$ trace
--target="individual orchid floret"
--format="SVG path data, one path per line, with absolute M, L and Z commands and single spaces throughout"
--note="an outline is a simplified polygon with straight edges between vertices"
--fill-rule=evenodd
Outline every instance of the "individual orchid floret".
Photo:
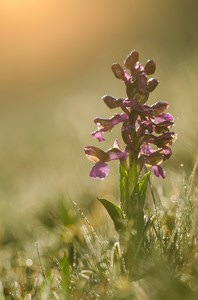
M 157 149 L 157 150 L 152 147 L 150 143 L 144 143 L 143 145 L 142 143 L 141 149 L 140 156 L 143 162 L 146 166 L 152 166 L 154 173 L 157 177 L 160 177 L 165 178 L 165 173 L 162 167 L 161 168 L 161 163 L 166 160 L 169 159 L 172 153 L 170 147 L 160 148 L 162 149 Z
M 94 167 L 91 170 L 89 175 L 91 178 L 98 179 L 103 179 L 109 174 L 109 170 L 110 170 L 108 165 L 107 162 L 114 160 L 118 160 L 122 162 L 126 160 L 128 156 L 128 152 L 126 151 L 121 151 L 118 144 L 117 140 L 113 143 L 113 147 L 107 150 L 106 152 L 97 147 L 91 146 L 86 146 L 84 149 L 86 155 L 88 159 L 95 163 Z
M 104 132 L 111 131 L 114 126 L 120 123 L 122 123 L 128 118 L 127 114 L 123 113 L 121 114 L 113 114 L 115 115 L 108 119 L 102 118 L 96 118 L 95 117 L 94 122 L 97 126 L 97 130 L 91 133 L 92 136 L 97 139 L 101 142 L 105 141 L 105 140 L 102 135 L 103 135 Z
M 176 138 L 176 134 L 173 132 L 166 132 L 161 135 L 156 137 L 151 138 L 152 141 L 153 139 L 153 143 L 158 147 L 161 148 L 172 145 L 172 144 L 175 140 Z
M 158 116 L 165 111 L 168 107 L 168 102 L 164 101 L 160 101 L 162 102 L 158 102 L 152 105 L 151 106 L 152 111 L 155 116 Z

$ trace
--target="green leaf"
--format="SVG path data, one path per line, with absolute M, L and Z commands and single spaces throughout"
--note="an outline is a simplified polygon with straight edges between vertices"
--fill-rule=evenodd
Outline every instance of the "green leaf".
M 65 292 L 66 294 L 69 290 L 69 275 L 70 277 L 69 264 L 68 258 L 65 252 L 61 262 L 62 279 L 61 286 L 62 284 L 62 288 Z
M 116 231 L 120 232 L 119 231 L 124 228 L 122 227 L 124 226 L 123 221 L 124 219 L 122 210 L 116 205 L 113 203 L 105 199 L 99 199 L 98 197 L 98 199 L 105 208 L 106 209 L 114 224 Z
M 77 222 L 77 218 L 73 210 L 67 204 L 66 206 L 66 202 L 65 202 L 61 199 L 58 204 L 58 217 L 61 222 L 66 226 L 72 225 L 76 223 Z

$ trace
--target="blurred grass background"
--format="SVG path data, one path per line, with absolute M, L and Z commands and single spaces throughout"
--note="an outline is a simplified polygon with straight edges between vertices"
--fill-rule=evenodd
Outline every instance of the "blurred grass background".
M 198 35 L 197 1 L 193 0 L 158 1 L 154 0 L 149 1 L 87 0 L 82 1 L 60 0 L 17 0 L 0 1 L 0 101 L 1 105 L 0 116 L 0 199 L 1 221 L 0 239 L 5 239 L 7 227 L 15 235 L 23 229 L 32 228 L 34 215 L 58 199 L 61 193 L 84 205 L 88 195 L 93 195 L 93 201 L 96 196 L 112 192 L 117 183 L 116 166 L 112 170 L 111 174 L 105 182 L 99 183 L 89 179 L 88 174 L 91 165 L 84 156 L 83 147 L 90 144 L 98 145 L 88 134 L 95 129 L 93 122 L 95 116 L 111 116 L 112 112 L 107 109 L 100 100 L 102 95 L 126 96 L 123 84 L 115 79 L 110 69 L 112 62 L 122 63 L 127 54 L 134 49 L 140 51 L 140 60 L 144 62 L 151 57 L 157 62 L 156 78 L 160 79 L 160 84 L 149 100 L 151 104 L 159 100 L 167 100 L 171 106 L 169 110 L 175 117 L 176 126 L 175 130 L 178 134 L 178 139 L 174 147 L 174 155 L 165 167 L 178 174 L 182 163 L 187 173 L 191 170 L 197 155 L 198 137 L 198 93 L 197 89 L 198 69 Z M 168 186 L 172 184 L 168 178 L 161 183 Z

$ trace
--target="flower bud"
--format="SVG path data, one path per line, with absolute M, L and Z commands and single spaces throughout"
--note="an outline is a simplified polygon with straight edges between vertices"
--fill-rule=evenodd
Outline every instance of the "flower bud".
M 125 65 L 127 69 L 132 70 L 130 69 L 134 69 L 135 65 L 139 58 L 139 53 L 135 50 L 133 50 L 127 57 L 124 62 L 124 66 Z
M 154 74 L 154 73 L 156 69 L 156 65 L 154 61 L 152 60 L 148 60 L 145 66 L 145 68 L 144 68 L 147 75 L 151 75 Z
M 114 63 L 111 68 L 116 78 L 121 79 L 123 79 L 124 81 L 125 76 L 123 68 L 117 63 Z
M 112 109 L 118 107 L 118 104 L 116 98 L 115 98 L 111 96 L 106 95 L 102 97 L 102 99 L 109 108 Z
M 152 78 L 148 80 L 147 85 L 147 90 L 148 92 L 152 92 L 157 86 L 159 82 L 157 79 Z

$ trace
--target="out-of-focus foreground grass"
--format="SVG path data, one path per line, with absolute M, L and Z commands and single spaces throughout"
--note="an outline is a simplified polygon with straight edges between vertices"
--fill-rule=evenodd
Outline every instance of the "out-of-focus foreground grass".
M 106 181 L 99 184 L 90 180 L 88 174 L 90 165 L 84 156 L 83 147 L 89 144 L 97 144 L 88 134 L 94 129 L 93 118 L 97 116 L 110 116 L 110 113 L 99 99 L 105 94 L 111 94 L 118 97 L 126 95 L 123 86 L 111 73 L 110 66 L 115 61 L 121 63 L 126 54 L 135 48 L 140 52 L 142 62 L 149 57 L 155 59 L 157 63 L 156 77 L 160 80 L 160 84 L 149 101 L 165 100 L 169 101 L 170 111 L 175 117 L 178 140 L 173 148 L 174 154 L 166 166 L 167 180 L 158 182 L 159 191 L 166 198 L 177 195 L 175 184 L 176 175 L 182 173 L 181 165 L 188 175 L 197 157 L 198 120 L 197 116 L 198 106 L 197 78 L 198 70 L 197 54 L 198 46 L 197 35 L 198 23 L 196 14 L 197 6 L 195 1 L 137 1 L 126 1 L 122 4 L 118 1 L 91 1 L 77 2 L 56 0 L 46 1 L 10 1 L 0 4 L 0 105 L 0 204 L 1 215 L 0 226 L 0 238 L 2 259 L 8 256 L 6 262 L 10 261 L 8 247 L 16 247 L 16 257 L 19 250 L 25 248 L 25 256 L 38 259 L 35 243 L 40 237 L 43 247 L 49 247 L 55 240 L 40 224 L 36 216 L 47 214 L 50 207 L 64 194 L 64 199 L 71 199 L 78 202 L 83 208 L 94 203 L 96 195 L 117 194 L 117 184 L 116 165 L 112 170 L 111 174 Z M 5 265 L 4 272 L 10 266 Z

